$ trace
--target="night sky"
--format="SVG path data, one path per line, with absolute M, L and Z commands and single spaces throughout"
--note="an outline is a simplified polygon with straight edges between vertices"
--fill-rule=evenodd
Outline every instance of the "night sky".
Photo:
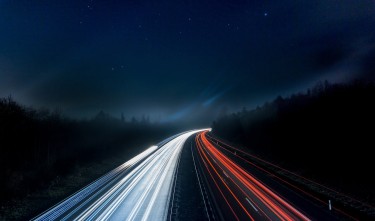
M 17 102 L 35 107 L 57 108 L 70 117 L 91 117 L 101 110 L 105 111 L 117 117 L 123 112 L 127 118 L 149 115 L 151 119 L 164 122 L 177 121 L 203 122 L 209 124 L 220 112 L 240 110 L 244 105 L 249 109 L 279 95 L 285 95 L 303 90 L 321 80 L 327 79 L 333 82 L 341 82 L 364 77 L 373 78 L 375 58 L 375 0 L 327 0 L 305 1 L 277 0 L 271 1 L 235 0 L 102 0 L 66 0 L 62 1 L 39 0 L 0 0 L 0 97 L 12 96 Z

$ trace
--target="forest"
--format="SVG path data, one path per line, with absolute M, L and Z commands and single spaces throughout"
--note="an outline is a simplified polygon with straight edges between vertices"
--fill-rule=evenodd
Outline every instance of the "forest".
M 119 153 L 129 153 L 123 157 L 124 162 L 147 147 L 155 144 L 166 137 L 175 133 L 177 129 L 170 125 L 162 125 L 149 122 L 148 117 L 143 117 L 140 121 L 134 118 L 130 121 L 125 121 L 123 115 L 119 120 L 102 111 L 90 120 L 75 120 L 65 117 L 57 111 L 50 111 L 46 109 L 36 109 L 20 105 L 10 97 L 0 99 L 0 165 L 2 169 L 0 173 L 0 205 L 11 199 L 21 198 L 38 190 L 47 188 L 52 180 L 56 180 L 56 177 L 63 178 L 72 172 L 79 166 L 99 161 Z
M 374 139 L 375 111 L 375 86 L 373 82 L 355 81 L 344 84 L 331 84 L 326 81 L 318 84 L 304 92 L 294 94 L 288 97 L 279 97 L 252 110 L 246 110 L 246 108 L 239 112 L 222 116 L 212 124 L 213 134 L 244 148 L 249 152 L 287 168 L 309 178 L 361 199 L 373 205 L 375 197 L 374 190 L 375 183 L 373 179 L 374 157 L 372 153 L 375 146 Z

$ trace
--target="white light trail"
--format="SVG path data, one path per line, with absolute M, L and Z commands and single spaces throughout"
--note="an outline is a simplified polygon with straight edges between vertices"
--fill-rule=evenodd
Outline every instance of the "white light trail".
M 34 220 L 115 220 L 148 220 L 151 218 L 154 220 L 166 220 L 168 211 L 171 194 L 173 179 L 175 175 L 182 149 L 187 138 L 193 134 L 203 130 L 194 130 L 171 137 L 162 142 L 157 146 L 152 146 L 143 152 L 107 174 L 36 218 Z

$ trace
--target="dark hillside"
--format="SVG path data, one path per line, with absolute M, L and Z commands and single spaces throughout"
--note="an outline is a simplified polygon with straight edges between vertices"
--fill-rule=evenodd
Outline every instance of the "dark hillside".
M 339 84 L 330 84 L 326 82 L 317 84 L 314 88 L 304 93 L 296 94 L 286 98 L 279 97 L 272 102 L 250 111 L 245 111 L 222 117 L 213 123 L 213 133 L 218 136 L 237 144 L 244 146 L 251 152 L 284 166 L 305 176 L 360 198 L 374 205 L 374 189 L 375 183 L 373 179 L 374 167 L 374 159 L 373 150 L 375 146 L 375 85 L 371 83 L 355 82 L 343 85 Z
M 90 120 L 73 120 L 65 118 L 57 112 L 51 112 L 47 110 L 37 110 L 19 105 L 10 98 L 2 98 L 0 102 L 0 167 L 3 168 L 0 172 L 0 205 L 9 199 L 21 198 L 36 191 L 48 188 L 52 180 L 61 179 L 75 171 L 80 166 L 95 163 L 120 153 L 129 155 L 123 155 L 124 162 L 149 145 L 155 144 L 169 135 L 175 134 L 176 128 L 164 125 L 152 124 L 145 119 L 139 122 L 135 120 L 128 122 L 114 118 L 101 111 L 97 116 Z

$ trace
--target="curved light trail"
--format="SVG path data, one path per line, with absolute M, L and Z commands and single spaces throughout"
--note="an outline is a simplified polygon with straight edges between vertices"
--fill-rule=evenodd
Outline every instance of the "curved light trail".
M 172 216 L 174 204 L 182 200 L 187 207 L 195 208 L 199 200 L 189 199 L 189 187 L 183 198 L 175 194 L 177 180 L 184 172 L 189 164 L 189 156 L 191 161 L 191 170 L 195 172 L 196 176 L 184 175 L 191 185 L 198 185 L 194 191 L 199 191 L 204 208 L 200 208 L 205 217 L 199 217 L 199 220 L 281 220 L 285 221 L 298 220 L 307 221 L 318 217 L 331 218 L 330 214 L 325 212 L 321 207 L 316 207 L 313 203 L 287 188 L 287 193 L 281 184 L 290 184 L 278 177 L 277 182 L 272 181 L 265 176 L 269 172 L 234 154 L 234 158 L 225 154 L 228 150 L 221 148 L 218 141 L 213 139 L 207 133 L 210 129 L 204 129 L 180 133 L 165 140 L 155 146 L 149 148 L 74 194 L 32 220 L 154 220 L 171 220 L 177 216 Z M 195 148 L 190 144 L 191 153 L 187 158 L 185 154 L 181 164 L 180 161 L 182 150 L 187 139 L 195 133 Z M 179 194 L 184 191 L 180 184 Z M 242 167 L 250 164 L 252 168 Z
M 92 183 L 34 219 L 39 221 L 44 220 L 151 220 L 166 220 L 167 216 L 173 182 L 182 149 L 187 138 L 193 134 L 204 130 L 194 130 L 171 137 L 162 142 L 157 146 L 153 146 L 107 174 Z
M 223 205 L 227 206 L 231 212 L 230 217 L 237 220 L 247 219 L 252 220 L 311 220 L 280 196 L 265 185 L 252 175 L 246 171 L 221 152 L 207 139 L 206 134 L 208 132 L 203 132 L 197 135 L 196 140 L 199 155 L 210 177 L 212 182 L 224 200 Z
M 308 183 L 312 183 L 329 192 L 333 192 L 352 201 L 366 205 L 370 208 L 375 208 L 370 205 L 353 198 L 345 194 L 331 188 L 323 185 L 312 180 L 295 173 L 280 166 L 270 162 L 252 154 L 248 153 L 243 150 L 230 145 L 222 140 L 218 138 L 208 134 L 205 136 L 218 147 L 227 153 L 254 167 L 268 175 L 276 179 L 290 188 L 317 202 L 325 208 L 329 208 L 329 203 L 320 196 L 316 195 L 301 188 L 283 178 L 278 174 L 261 167 L 255 163 L 248 160 L 241 156 L 241 155 L 250 157 L 259 161 L 263 163 L 268 166 L 275 168 L 282 171 L 287 174 L 300 178 Z M 343 216 L 354 221 L 359 219 L 341 209 L 336 207 L 337 208 L 332 209 L 339 213 Z M 236 154 L 237 152 L 242 154 Z

